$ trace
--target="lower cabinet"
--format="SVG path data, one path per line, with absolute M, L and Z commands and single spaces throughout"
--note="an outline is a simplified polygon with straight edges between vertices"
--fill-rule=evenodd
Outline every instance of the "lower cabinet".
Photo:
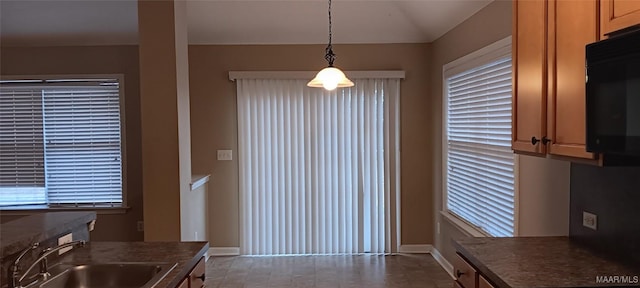
M 481 274 L 467 261 L 459 254 L 457 254 L 453 264 L 455 278 L 453 288 L 494 288 L 494 286 Z
M 204 283 L 205 279 L 205 272 L 206 268 L 205 263 L 205 257 L 202 257 L 191 271 L 180 283 L 176 288 L 198 288 L 205 287 Z
M 189 281 L 189 288 L 199 288 L 204 287 L 205 277 L 205 272 L 206 268 L 205 263 L 205 257 L 202 257 L 188 276 Z
M 184 278 L 180 284 L 179 284 L 177 288 L 189 288 L 189 282 L 187 278 L 185 278 L 185 280 Z
M 484 276 L 480 275 L 479 276 L 479 288 L 496 288 L 493 285 L 488 282 L 489 281 L 485 279 Z
M 454 274 L 456 278 L 456 282 L 462 287 L 467 288 L 478 288 L 478 274 L 475 268 L 466 261 L 461 255 L 457 254 L 453 264 L 454 270 Z

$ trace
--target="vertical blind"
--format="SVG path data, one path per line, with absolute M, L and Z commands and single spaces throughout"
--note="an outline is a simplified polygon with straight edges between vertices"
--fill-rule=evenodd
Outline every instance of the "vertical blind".
M 487 63 L 471 67 L 459 73 L 449 73 L 445 70 L 446 94 L 446 116 L 447 147 L 446 175 L 447 209 L 462 219 L 493 236 L 514 236 L 514 155 L 511 149 L 512 67 L 510 55 L 504 55 Z
M 44 80 L 39 83 L 22 83 L 18 81 L 3 84 L 0 88 L 0 135 L 2 139 L 0 166 L 0 205 L 41 204 L 55 204 L 68 205 L 118 203 L 122 202 L 121 120 L 119 83 L 114 79 L 97 81 L 75 79 L 68 81 L 58 79 L 51 82 Z
M 308 88 L 304 80 L 237 79 L 241 217 L 241 251 L 247 255 L 386 253 L 390 251 L 389 234 L 389 172 L 387 168 L 389 135 L 386 131 L 388 108 L 387 102 L 390 97 L 399 97 L 399 79 L 375 79 L 355 80 L 355 87 L 328 92 L 323 89 Z

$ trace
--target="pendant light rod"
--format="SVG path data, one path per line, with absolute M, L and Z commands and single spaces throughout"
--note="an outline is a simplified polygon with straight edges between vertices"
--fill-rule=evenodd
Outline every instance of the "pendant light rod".
M 329 41 L 325 51 L 325 60 L 329 63 L 328 67 L 333 67 L 333 64 L 336 58 L 336 56 L 333 51 L 332 48 L 332 17 L 331 8 L 332 0 L 328 0 L 328 20 L 329 28 L 328 26 L 329 37 Z

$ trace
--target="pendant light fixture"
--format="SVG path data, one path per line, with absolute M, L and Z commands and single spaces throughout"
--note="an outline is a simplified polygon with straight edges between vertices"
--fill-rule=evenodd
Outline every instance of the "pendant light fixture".
M 331 0 L 329 0 L 328 3 L 329 35 L 329 40 L 328 45 L 325 50 L 325 59 L 328 63 L 328 66 L 317 73 L 316 77 L 306 84 L 309 87 L 323 87 L 327 90 L 331 91 L 339 87 L 350 87 L 355 86 L 353 82 L 347 78 L 345 74 L 339 69 L 333 66 L 336 56 L 332 49 L 332 25 L 331 4 Z

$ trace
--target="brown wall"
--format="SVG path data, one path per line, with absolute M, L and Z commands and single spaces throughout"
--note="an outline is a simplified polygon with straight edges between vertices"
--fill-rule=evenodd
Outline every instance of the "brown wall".
M 239 243 L 238 186 L 237 161 L 216 161 L 216 149 L 231 149 L 237 154 L 235 84 L 228 80 L 228 71 L 293 70 L 318 70 L 326 65 L 323 59 L 324 45 L 285 45 L 281 46 L 189 46 L 189 68 L 190 80 L 192 168 L 194 174 L 213 174 L 209 187 L 209 200 L 210 210 L 209 239 L 214 247 L 237 247 Z M 406 70 L 406 79 L 402 80 L 401 111 L 402 186 L 401 199 L 402 211 L 401 244 L 430 244 L 433 238 L 433 213 L 424 207 L 432 207 L 431 153 L 434 141 L 429 135 L 433 134 L 426 125 L 431 117 L 423 111 L 429 110 L 427 57 L 430 44 L 389 44 L 385 45 L 336 45 L 335 50 L 338 54 L 337 65 L 346 70 Z M 101 46 L 93 47 L 2 47 L 1 75 L 74 74 L 102 74 L 121 73 L 125 75 L 126 134 L 128 203 L 131 208 L 126 214 L 99 215 L 97 228 L 92 234 L 92 241 L 112 240 L 123 241 L 143 240 L 143 234 L 136 231 L 136 222 L 142 219 L 142 174 L 138 50 L 138 46 Z
M 0 75 L 54 75 L 77 74 L 124 74 L 125 100 L 125 131 L 124 138 L 126 142 L 126 185 L 128 206 L 132 207 L 124 214 L 99 214 L 97 220 L 95 231 L 91 233 L 92 240 L 105 241 L 133 241 L 142 240 L 144 234 L 137 231 L 136 222 L 142 219 L 141 149 L 140 124 L 140 114 L 138 52 L 138 46 L 87 46 L 79 47 L 1 47 Z M 16 216 L 3 216 L 3 221 L 16 218 Z
M 547 236 L 568 234 L 569 192 L 569 162 L 526 156 L 517 156 L 516 187 L 516 215 L 517 236 Z M 430 58 L 430 97 L 432 101 L 429 106 L 430 121 L 434 139 L 443 139 L 442 129 L 443 65 L 511 35 L 512 23 L 512 2 L 508 0 L 496 0 L 459 25 L 432 43 Z M 453 259 L 455 251 L 451 244 L 451 240 L 468 236 L 465 232 L 445 218 L 439 212 L 443 210 L 442 159 L 442 141 L 438 140 L 433 147 L 434 160 L 430 169 L 433 173 L 434 208 L 432 211 L 436 224 L 440 229 L 435 233 L 434 245 L 450 263 Z
M 209 238 L 212 247 L 239 247 L 238 165 L 237 160 L 237 132 L 235 83 L 229 81 L 228 71 L 317 71 L 326 65 L 323 59 L 325 45 L 216 46 L 212 45 L 191 45 L 189 51 L 192 153 L 192 169 L 194 174 L 213 174 L 209 186 L 209 211 L 210 215 Z M 431 102 L 428 95 L 428 64 L 429 44 L 388 44 L 384 45 L 335 45 L 334 50 L 338 56 L 336 65 L 345 70 L 406 70 L 406 76 L 401 85 L 401 185 L 402 229 L 401 244 L 430 244 L 433 238 L 432 188 L 433 150 L 433 127 L 427 125 L 432 119 L 428 112 Z M 234 161 L 216 161 L 216 151 L 220 149 L 232 149 L 234 154 Z

